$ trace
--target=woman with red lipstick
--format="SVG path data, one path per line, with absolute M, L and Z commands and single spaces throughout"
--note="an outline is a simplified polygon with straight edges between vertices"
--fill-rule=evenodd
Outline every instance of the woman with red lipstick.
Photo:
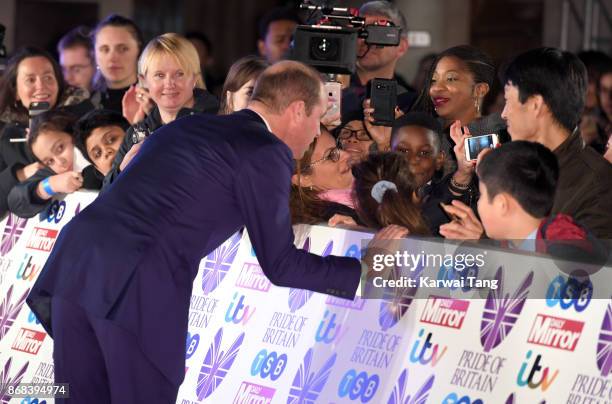
M 137 153 L 142 141 L 160 127 L 171 122 L 180 117 L 202 113 L 216 114 L 219 107 L 218 101 L 216 97 L 204 89 L 204 84 L 201 73 L 199 57 L 195 48 L 191 42 L 176 33 L 167 33 L 150 40 L 140 57 L 138 64 L 139 78 L 148 88 L 149 95 L 156 105 L 145 118 L 133 126 L 128 130 L 123 143 L 115 157 L 111 171 L 107 174 L 104 183 L 104 187 L 112 183 Z
M 72 87 L 66 85 L 60 68 L 56 61 L 45 51 L 31 47 L 26 47 L 16 52 L 8 62 L 7 67 L 0 81 L 0 124 L 3 128 L 0 138 L 0 218 L 8 211 L 7 197 L 12 188 L 20 182 L 32 176 L 40 167 L 38 163 L 25 143 L 29 116 L 28 110 L 32 103 L 48 103 L 48 107 L 52 109 L 69 105 L 80 112 L 87 94 L 83 90 Z
M 490 57 L 479 49 L 467 44 L 450 48 L 438 54 L 432 65 L 424 89 L 415 105 L 415 110 L 429 113 L 438 118 L 444 129 L 442 137 L 442 149 L 449 158 L 445 173 L 452 173 L 449 187 L 454 195 L 474 193 L 477 188 L 473 183 L 474 169 L 472 162 L 465 160 L 463 143 L 466 137 L 497 133 L 502 141 L 509 139 L 505 123 L 497 113 L 482 117 L 482 105 L 496 78 L 496 69 Z

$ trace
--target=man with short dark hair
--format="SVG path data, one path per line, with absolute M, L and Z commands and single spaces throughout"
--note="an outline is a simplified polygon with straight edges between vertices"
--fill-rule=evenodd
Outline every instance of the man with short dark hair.
M 291 9 L 283 7 L 284 8 L 275 8 L 271 10 L 263 16 L 259 23 L 259 38 L 257 42 L 258 51 L 261 56 L 267 59 L 270 63 L 274 63 L 285 58 L 290 46 L 291 40 L 297 26 L 300 22 L 299 18 L 295 12 Z
M 361 265 L 355 258 L 314 255 L 295 247 L 288 202 L 294 157 L 299 159 L 317 134 L 326 103 L 323 85 L 316 71 L 298 62 L 284 61 L 267 68 L 258 79 L 249 108 L 230 115 L 204 117 L 195 115 L 177 120 L 159 129 L 143 143 L 141 150 L 107 191 L 74 218 L 62 231 L 27 301 L 53 339 L 56 382 L 70 383 L 70 398 L 76 402 L 93 403 L 124 402 L 128 403 L 174 402 L 185 373 L 185 340 L 187 332 L 189 300 L 200 260 L 245 225 L 264 274 L 276 285 L 300 288 L 352 299 L 360 281 Z M 390 234 L 405 235 L 404 230 L 397 229 Z
M 62 37 L 58 43 L 57 49 L 59 54 L 59 59 L 62 69 L 64 78 L 68 84 L 91 91 L 92 82 L 95 72 L 95 66 L 93 58 L 93 46 L 89 34 L 89 28 L 82 26 L 78 26 L 70 31 Z
M 564 213 L 571 216 L 601 238 L 612 238 L 612 166 L 591 148 L 584 145 L 577 128 L 584 107 L 587 82 L 585 65 L 574 54 L 553 48 L 541 48 L 528 51 L 518 56 L 509 64 L 504 76 L 506 104 L 501 116 L 507 121 L 509 134 L 513 140 L 526 140 L 538 142 L 554 152 L 559 162 L 560 176 L 552 214 Z

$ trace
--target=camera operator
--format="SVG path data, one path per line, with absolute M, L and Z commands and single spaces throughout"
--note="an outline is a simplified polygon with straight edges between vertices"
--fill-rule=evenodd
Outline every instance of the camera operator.
M 352 75 L 349 88 L 343 94 L 342 105 L 342 113 L 354 111 L 362 108 L 362 101 L 365 96 L 368 82 L 374 78 L 393 79 L 398 80 L 398 102 L 404 110 L 408 110 L 416 98 L 416 94 L 400 77 L 395 74 L 395 69 L 398 61 L 406 52 L 408 48 L 406 19 L 399 9 L 388 1 L 377 0 L 364 3 L 359 10 L 359 16 L 365 18 L 366 25 L 374 24 L 382 20 L 388 21 L 401 28 L 399 46 L 390 46 L 368 45 L 363 38 L 358 39 L 356 73 Z

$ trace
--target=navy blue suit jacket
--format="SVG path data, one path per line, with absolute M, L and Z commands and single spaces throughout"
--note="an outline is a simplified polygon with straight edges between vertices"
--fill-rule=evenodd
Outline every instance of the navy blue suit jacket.
M 111 187 L 65 226 L 27 301 L 47 331 L 52 334 L 50 310 L 51 297 L 58 296 L 78 304 L 92 315 L 110 319 L 139 339 L 144 352 L 171 382 L 180 384 L 184 376 L 185 344 L 190 296 L 200 260 L 242 227 L 246 226 L 263 271 L 274 285 L 301 288 L 353 299 L 360 277 L 360 263 L 352 258 L 314 255 L 295 248 L 288 202 L 292 169 L 292 155 L 288 147 L 268 130 L 260 117 L 249 109 L 227 116 L 192 116 L 179 119 L 159 129 L 145 141 L 139 153 Z

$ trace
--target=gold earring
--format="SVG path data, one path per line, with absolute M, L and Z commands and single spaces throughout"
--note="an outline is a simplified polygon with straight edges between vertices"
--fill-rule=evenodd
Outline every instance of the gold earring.
M 481 109 L 480 103 L 480 99 L 478 98 L 476 98 L 475 101 L 475 107 L 477 111 L 478 115 L 479 114 L 481 113 L 480 109 Z

